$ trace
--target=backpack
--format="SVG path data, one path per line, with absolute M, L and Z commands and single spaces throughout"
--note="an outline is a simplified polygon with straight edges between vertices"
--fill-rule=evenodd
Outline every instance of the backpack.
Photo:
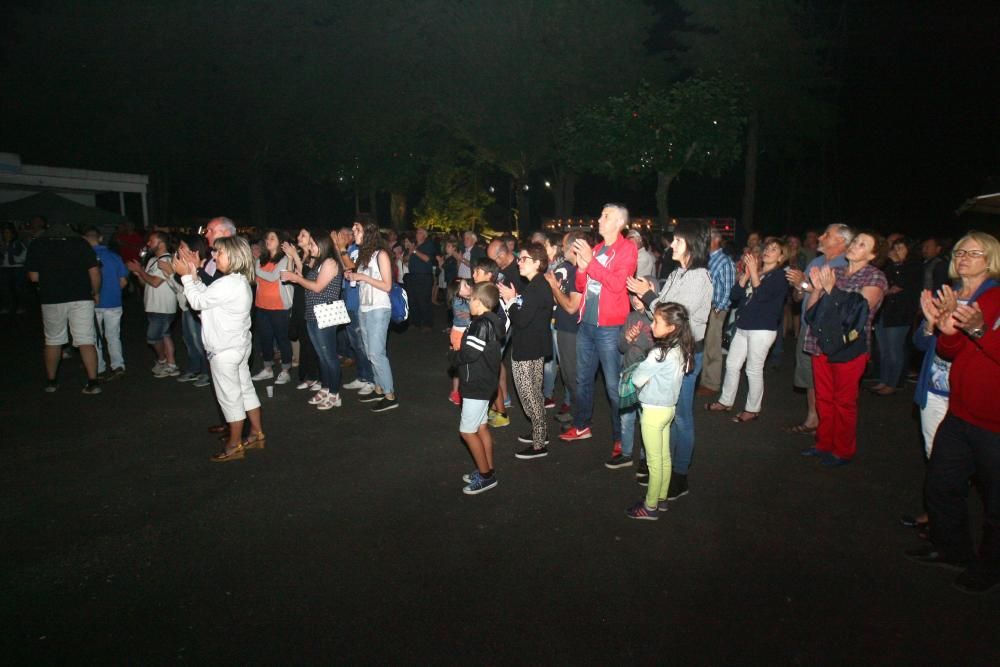
M 633 373 L 637 369 L 641 362 L 637 362 L 630 365 L 622 371 L 618 390 L 619 396 L 619 409 L 622 410 L 633 407 L 639 403 L 639 388 L 637 388 L 632 379 Z
M 408 318 L 409 311 L 408 296 L 406 292 L 399 284 L 394 282 L 389 292 L 389 296 L 391 307 L 391 312 L 390 316 L 391 322 L 397 324 L 406 321 Z

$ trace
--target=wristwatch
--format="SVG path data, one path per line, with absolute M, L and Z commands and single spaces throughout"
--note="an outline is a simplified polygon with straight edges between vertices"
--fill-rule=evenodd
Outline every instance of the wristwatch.
M 985 330 L 981 327 L 970 330 L 967 332 L 968 336 L 974 340 L 978 340 L 982 338 L 985 334 Z

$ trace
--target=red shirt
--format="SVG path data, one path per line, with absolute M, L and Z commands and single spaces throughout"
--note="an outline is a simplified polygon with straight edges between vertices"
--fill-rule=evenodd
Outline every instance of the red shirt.
M 994 287 L 981 295 L 976 302 L 983 311 L 985 336 L 975 342 L 962 332 L 949 336 L 941 335 L 937 343 L 938 356 L 952 361 L 949 377 L 950 392 L 949 411 L 964 421 L 995 433 L 1000 433 L 1000 412 L 997 398 L 1000 393 L 1000 315 L 1000 287 Z

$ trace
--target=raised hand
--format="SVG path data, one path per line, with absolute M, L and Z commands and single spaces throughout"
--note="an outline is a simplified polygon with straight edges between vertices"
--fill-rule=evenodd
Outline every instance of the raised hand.
M 650 291 L 654 290 L 652 283 L 644 278 L 636 278 L 629 276 L 626 280 L 626 286 L 629 291 L 640 296 Z
M 497 287 L 501 297 L 503 300 L 509 303 L 513 301 L 516 298 L 517 294 L 516 290 L 512 287 L 505 285 L 501 283 L 497 283 Z
M 185 251 L 179 250 L 173 257 L 171 265 L 174 272 L 179 276 L 192 275 L 196 272 L 195 265 L 187 261 L 181 254 Z
M 828 293 L 832 292 L 836 284 L 836 276 L 833 270 L 830 266 L 824 266 L 819 269 L 819 279 L 823 289 Z
M 984 316 L 978 304 L 974 303 L 971 305 L 959 304 L 953 314 L 953 319 L 961 329 L 967 332 L 983 328 L 984 322 Z
M 934 328 L 940 315 L 938 308 L 930 291 L 928 290 L 923 290 L 920 295 L 920 305 L 921 309 L 929 327 Z

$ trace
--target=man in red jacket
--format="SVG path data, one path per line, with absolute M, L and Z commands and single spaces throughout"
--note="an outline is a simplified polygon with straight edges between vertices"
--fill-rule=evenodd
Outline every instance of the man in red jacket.
M 566 442 L 592 438 L 590 424 L 593 412 L 594 386 L 598 365 L 602 368 L 611 412 L 612 430 L 615 450 L 620 449 L 621 433 L 621 421 L 619 415 L 618 385 L 621 371 L 621 355 L 618 348 L 619 333 L 630 311 L 629 299 L 626 287 L 626 278 L 634 276 L 637 266 L 637 247 L 622 235 L 629 221 L 628 209 L 620 204 L 606 204 L 603 209 L 599 222 L 599 233 L 603 240 L 593 250 L 584 239 L 576 240 L 573 247 L 577 257 L 576 288 L 582 295 L 577 343 L 577 381 L 574 425 L 559 437 Z
M 937 342 L 937 355 L 952 361 L 949 377 L 951 391 L 948 411 L 936 434 L 925 485 L 925 497 L 929 518 L 932 546 L 907 552 L 908 558 L 922 563 L 964 570 L 954 581 L 956 588 L 966 593 L 985 593 L 1000 583 L 1000 413 L 997 409 L 1000 392 L 1000 288 L 994 288 L 982 294 L 972 306 L 956 305 L 953 313 L 938 318 L 937 327 L 942 333 Z M 977 557 L 969 527 L 967 496 L 970 478 L 975 478 L 984 500 L 985 520 L 982 543 Z

